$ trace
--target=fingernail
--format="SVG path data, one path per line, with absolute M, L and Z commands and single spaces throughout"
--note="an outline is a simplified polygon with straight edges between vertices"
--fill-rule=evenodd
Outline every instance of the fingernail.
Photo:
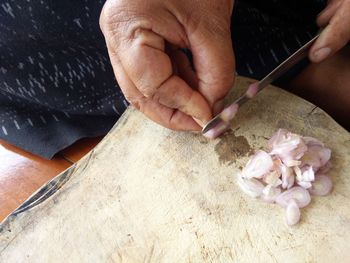
M 193 117 L 193 118 L 197 124 L 201 126 L 202 127 L 204 127 L 206 124 L 206 122 L 204 122 L 198 119 Z
M 216 102 L 213 107 L 213 114 L 216 115 L 218 114 L 223 110 L 224 106 L 224 100 L 220 100 Z
M 314 56 L 315 61 L 319 62 L 323 60 L 329 56 L 331 52 L 331 49 L 327 47 L 323 48 L 321 48 L 317 50 L 313 53 L 313 58 Z

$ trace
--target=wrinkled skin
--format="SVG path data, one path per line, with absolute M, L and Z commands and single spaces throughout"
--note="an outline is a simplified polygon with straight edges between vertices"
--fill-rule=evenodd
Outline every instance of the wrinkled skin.
M 100 19 L 100 25 L 106 40 L 109 54 L 116 78 L 127 100 L 152 120 L 168 128 L 176 130 L 198 130 L 218 111 L 222 108 L 222 100 L 233 84 L 235 67 L 230 30 L 230 20 L 233 7 L 233 0 L 120 0 L 108 0 L 103 8 Z M 178 48 L 189 48 L 193 53 L 194 72 L 186 55 Z

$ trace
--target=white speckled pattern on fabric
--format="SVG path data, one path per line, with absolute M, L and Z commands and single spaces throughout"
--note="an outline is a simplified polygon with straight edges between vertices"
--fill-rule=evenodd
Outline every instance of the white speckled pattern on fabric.
M 106 134 L 126 108 L 127 104 L 117 85 L 113 75 L 102 35 L 99 28 L 98 19 L 104 1 L 87 0 L 83 1 L 55 1 L 41 0 L 13 1 L 7 0 L 0 3 L 0 138 L 29 151 L 50 159 L 56 152 L 81 138 Z

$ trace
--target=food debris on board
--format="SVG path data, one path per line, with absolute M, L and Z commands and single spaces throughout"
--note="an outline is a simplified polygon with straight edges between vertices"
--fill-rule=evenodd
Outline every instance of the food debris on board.
M 268 152 L 261 150 L 257 151 L 251 158 L 238 176 L 238 184 L 243 192 L 254 198 L 259 198 L 266 202 L 277 204 L 286 209 L 286 221 L 288 225 L 294 225 L 298 223 L 300 219 L 300 209 L 310 204 L 312 195 L 326 196 L 332 191 L 332 180 L 326 175 L 331 167 L 330 161 L 331 155 L 331 150 L 324 145 L 321 141 L 311 137 L 304 137 L 290 132 L 284 129 L 279 129 L 268 142 Z

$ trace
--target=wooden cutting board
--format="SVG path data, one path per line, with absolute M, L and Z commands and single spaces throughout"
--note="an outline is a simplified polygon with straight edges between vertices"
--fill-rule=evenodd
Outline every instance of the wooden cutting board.
M 210 141 L 197 134 L 172 132 L 157 125 L 146 119 L 141 113 L 129 108 L 112 130 L 96 148 L 76 165 L 64 172 L 35 194 L 0 225 L 0 262 L 338 262 L 350 262 L 350 135 L 320 109 L 305 101 L 278 88 L 269 87 L 239 112 L 232 132 L 219 139 Z M 267 138 L 279 128 L 286 128 L 294 132 L 315 137 L 325 142 L 333 151 L 331 176 L 334 182 L 334 190 L 330 196 L 313 198 L 311 205 L 302 210 L 302 219 L 299 225 L 292 227 L 285 225 L 283 208 L 253 199 L 242 193 L 236 183 L 236 175 L 247 160 L 249 154 L 266 145 Z M 232 96 L 236 96 L 251 80 L 239 78 Z

